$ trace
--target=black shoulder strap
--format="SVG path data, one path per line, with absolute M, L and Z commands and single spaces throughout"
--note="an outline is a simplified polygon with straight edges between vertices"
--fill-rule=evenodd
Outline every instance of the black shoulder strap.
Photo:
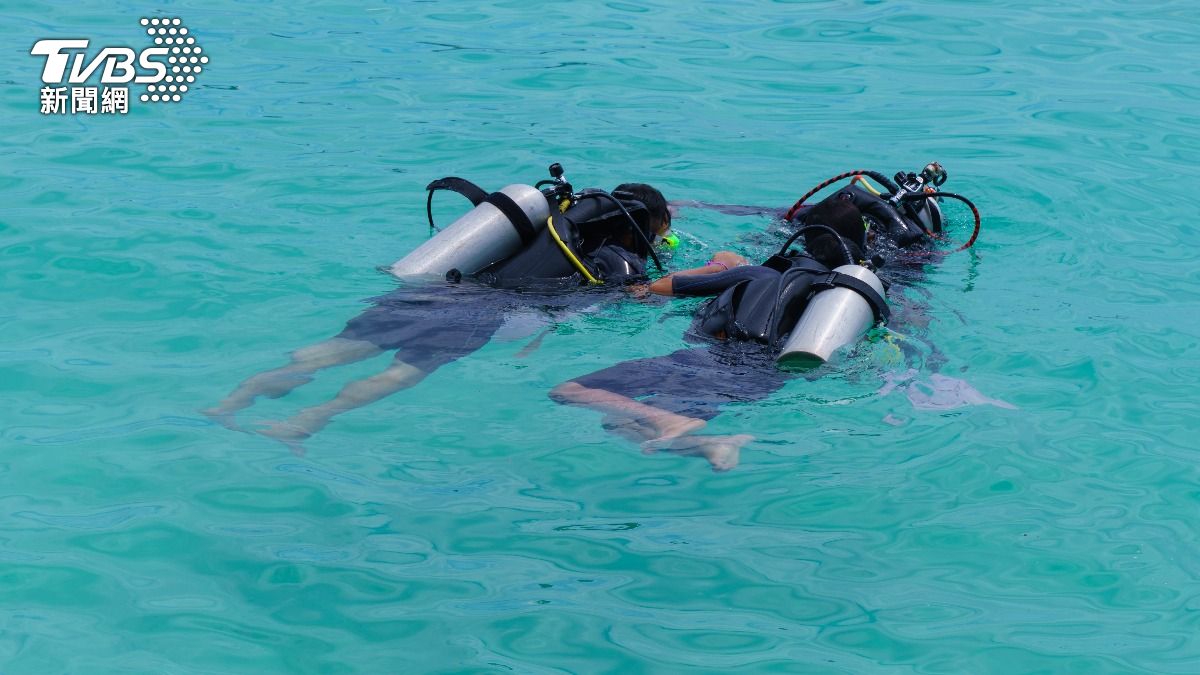
M 854 291 L 864 298 L 871 306 L 877 322 L 886 322 L 890 317 L 890 310 L 884 298 L 868 284 L 852 276 L 833 271 L 826 278 L 816 280 L 813 285 L 813 289 L 841 287 Z

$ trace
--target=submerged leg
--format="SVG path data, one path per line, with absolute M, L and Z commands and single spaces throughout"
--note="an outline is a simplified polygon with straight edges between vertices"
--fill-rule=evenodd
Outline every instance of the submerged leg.
M 639 434 L 646 440 L 661 440 L 672 439 L 700 429 L 707 423 L 703 420 L 692 418 L 656 408 L 610 391 L 586 387 L 576 382 L 571 381 L 556 386 L 550 393 L 551 398 L 560 403 L 592 408 L 608 414 L 608 424 Z
M 754 438 L 749 435 L 704 436 L 691 434 L 706 425 L 706 421 L 662 410 L 609 391 L 586 387 L 575 382 L 567 382 L 552 389 L 551 397 L 559 403 L 583 406 L 605 412 L 604 429 L 636 442 L 640 441 L 644 452 L 648 454 L 660 451 L 683 455 L 704 457 L 716 472 L 728 471 L 738 465 L 741 447 Z
M 333 417 L 341 413 L 370 404 L 398 391 L 414 386 L 427 376 L 428 372 L 399 360 L 394 360 L 386 370 L 374 376 L 347 384 L 335 398 L 323 404 L 304 409 L 286 421 L 275 423 L 260 432 L 293 446 L 325 427 Z
M 324 368 L 356 362 L 382 353 L 380 348 L 371 342 L 337 337 L 294 351 L 288 364 L 253 376 L 244 381 L 231 393 L 217 405 L 201 412 L 226 426 L 234 428 L 233 415 L 238 411 L 250 406 L 259 395 L 274 398 L 282 397 L 295 388 L 312 380 L 313 373 Z

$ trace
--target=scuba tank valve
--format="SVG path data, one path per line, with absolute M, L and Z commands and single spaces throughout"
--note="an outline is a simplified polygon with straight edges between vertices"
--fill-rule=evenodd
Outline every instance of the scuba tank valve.
M 893 177 L 898 188 L 887 200 L 892 206 L 897 206 L 903 199 L 905 195 L 923 191 L 927 184 L 937 188 L 945 183 L 948 176 L 944 168 L 937 162 L 931 162 L 925 166 L 919 174 L 908 172 L 899 172 Z
M 537 182 L 535 186 L 542 191 L 550 202 L 557 205 L 560 213 L 566 212 L 575 202 L 578 196 L 573 192 L 573 187 L 565 177 L 563 168 L 560 163 L 554 162 L 548 168 L 551 178 Z
M 917 195 L 935 193 L 937 188 L 945 183 L 948 176 L 944 168 L 937 162 L 931 162 L 925 166 L 919 174 L 899 172 L 894 177 L 898 189 L 886 200 L 892 207 L 906 211 L 906 215 L 917 222 L 927 235 L 941 233 L 943 218 L 935 196 L 925 199 L 920 199 Z

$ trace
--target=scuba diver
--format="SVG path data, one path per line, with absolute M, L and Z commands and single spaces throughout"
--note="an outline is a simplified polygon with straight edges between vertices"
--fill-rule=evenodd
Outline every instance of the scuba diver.
M 960 199 L 969 205 L 977 222 L 968 247 L 978 235 L 979 213 L 967 199 L 935 189 L 945 181 L 945 171 L 934 162 L 919 174 L 896 174 L 898 185 L 873 172 L 850 172 L 820 184 L 785 212 L 788 223 L 800 225 L 778 252 L 760 265 L 749 265 L 745 258 L 729 251 L 716 254 L 706 265 L 664 276 L 646 287 L 652 294 L 712 297 L 699 307 L 686 339 L 707 344 L 702 348 L 686 348 L 664 356 L 629 361 L 559 384 L 549 395 L 558 403 L 587 407 L 605 413 L 604 428 L 641 443 L 648 453 L 659 449 L 705 457 L 716 472 L 736 467 L 741 447 L 753 437 L 745 434 L 726 436 L 694 435 L 728 403 L 760 400 L 779 390 L 791 377 L 776 366 L 807 368 L 825 362 L 836 349 L 852 344 L 873 325 L 886 321 L 890 314 L 884 283 L 874 272 L 884 266 L 884 253 L 901 262 L 899 278 L 909 278 L 932 255 L 931 242 L 943 229 L 939 198 Z M 819 190 L 843 178 L 867 174 L 886 187 L 887 193 L 852 185 L 809 207 L 803 203 Z M 716 206 L 720 210 L 741 209 L 759 214 L 768 210 L 749 207 Z M 791 244 L 803 236 L 803 250 L 790 250 Z
M 433 231 L 432 198 L 436 190 L 456 191 L 471 200 L 475 208 L 388 268 L 403 283 L 399 289 L 373 300 L 373 306 L 349 322 L 336 337 L 293 351 L 286 365 L 249 377 L 217 405 L 202 412 L 231 429 L 239 429 L 233 416 L 262 396 L 277 398 L 312 380 L 317 371 L 395 351 L 394 359 L 383 372 L 345 385 L 335 398 L 258 431 L 302 452 L 301 442 L 327 425 L 333 417 L 418 384 L 433 371 L 486 345 L 510 312 L 539 304 L 572 307 L 595 303 L 596 295 L 577 293 L 582 286 L 621 285 L 644 280 L 647 257 L 662 269 L 653 247 L 669 236 L 671 217 L 664 197 L 654 186 L 625 182 L 610 193 L 596 188 L 575 192 L 557 163 L 550 166 L 551 178 L 533 186 L 516 184 L 491 194 L 460 178 L 450 177 L 431 182 L 427 204 L 430 227 Z

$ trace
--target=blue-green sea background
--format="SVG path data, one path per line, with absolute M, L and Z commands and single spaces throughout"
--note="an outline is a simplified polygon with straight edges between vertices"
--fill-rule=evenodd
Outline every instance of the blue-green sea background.
M 216 3 L 2 2 L 0 13 L 0 672 L 669 672 L 1197 672 L 1200 668 L 1200 473 L 1197 469 L 1198 289 L 1195 163 L 1200 146 L 1200 16 L 1191 2 L 493 2 L 243 2 Z M 756 435 L 735 471 L 714 475 L 700 459 L 652 454 L 603 431 L 597 413 L 554 405 L 545 392 L 568 377 L 681 347 L 690 305 L 627 302 L 564 318 L 531 356 L 520 355 L 531 338 L 499 339 L 406 392 L 338 418 L 297 457 L 266 437 L 229 431 L 198 414 L 250 374 L 283 363 L 288 351 L 329 336 L 394 282 L 376 270 L 425 240 L 423 185 L 440 175 L 462 175 L 489 187 L 539 180 L 559 160 L 578 187 L 647 180 L 674 198 L 784 206 L 820 180 L 847 169 L 912 170 L 936 159 L 948 168 L 951 188 L 980 205 L 985 227 L 975 251 L 947 257 L 920 285 L 929 324 L 922 337 L 946 355 L 938 370 L 1018 408 L 916 409 L 900 391 L 879 395 L 885 375 L 907 367 L 861 353 L 816 382 L 795 381 L 764 402 L 731 407 L 709 430 Z M 89 38 L 97 45 L 148 45 L 140 16 L 181 16 L 212 60 L 181 104 L 132 104 L 128 116 L 39 115 L 40 61 L 28 52 L 38 38 Z M 688 235 L 673 264 L 690 264 L 769 226 L 768 220 L 684 210 L 675 224 Z M 241 415 L 250 428 L 330 397 L 347 381 L 382 369 L 382 359 L 324 373 L 312 384 Z M 443 196 L 436 212 L 447 223 L 466 202 Z M 967 214 L 950 207 L 961 239 Z

